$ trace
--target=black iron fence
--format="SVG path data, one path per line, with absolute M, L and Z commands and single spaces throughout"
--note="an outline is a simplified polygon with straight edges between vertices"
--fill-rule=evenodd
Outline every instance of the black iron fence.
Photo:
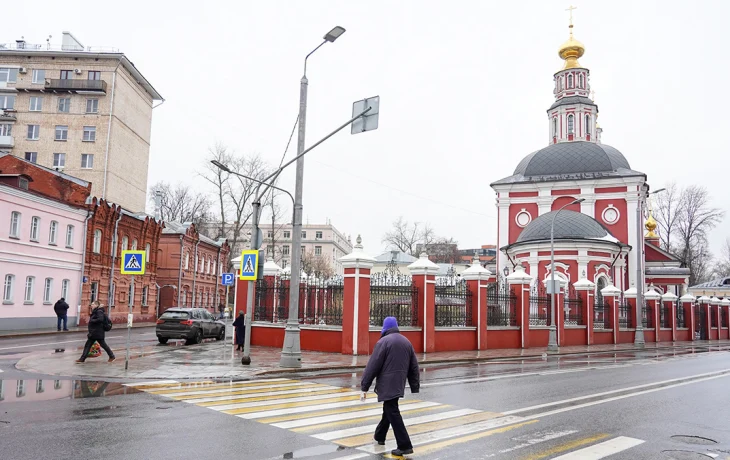
M 721 324 L 723 328 L 726 328 L 730 327 L 729 322 L 728 313 L 728 309 L 726 308 L 721 308 Z
M 466 281 L 449 277 L 437 279 L 437 284 L 435 288 L 435 326 L 440 327 L 464 327 L 473 325 L 472 318 L 472 294 L 467 288 Z
M 644 328 L 655 328 L 654 321 L 654 314 L 653 307 L 647 303 L 645 303 L 641 310 L 642 320 L 642 324 Z
M 682 305 L 678 305 L 677 308 L 676 313 L 676 317 L 677 327 L 680 328 L 685 328 L 687 327 L 685 317 L 684 307 Z
M 516 303 L 516 297 L 511 291 L 506 281 L 500 277 L 496 283 L 491 283 L 487 289 L 487 322 L 488 326 L 517 326 Z
M 344 287 L 342 276 L 326 280 L 309 280 L 300 286 L 298 312 L 298 320 L 300 324 L 342 326 Z M 289 318 L 289 281 L 278 279 L 274 281 L 264 280 L 257 280 L 254 313 L 254 321 L 278 323 L 286 322 Z
M 530 295 L 530 303 L 529 322 L 530 326 L 551 326 L 551 298 L 547 293 L 543 283 L 537 280 L 531 288 Z
M 633 309 L 632 309 L 630 304 L 624 300 L 620 303 L 618 311 L 619 315 L 618 320 L 620 330 L 621 329 L 628 329 L 633 328 L 634 320 L 633 322 L 632 313 Z
M 581 298 L 577 294 L 572 284 L 569 284 L 565 291 L 564 300 L 564 313 L 565 325 L 585 325 L 585 321 L 583 315 L 583 303 Z
M 716 306 L 710 306 L 711 323 L 711 327 L 716 328 L 718 327 L 718 322 L 717 311 L 718 307 Z
M 399 326 L 418 326 L 418 310 L 417 306 L 418 290 L 414 285 L 411 277 L 404 275 L 393 275 L 381 273 L 371 276 L 370 282 L 370 326 L 382 326 L 384 319 L 389 316 L 397 318 Z
M 598 330 L 602 330 L 611 329 L 611 309 L 608 303 L 604 302 L 600 302 L 593 305 L 593 328 Z
M 660 308 L 660 328 L 672 328 L 671 315 L 671 307 L 663 304 Z

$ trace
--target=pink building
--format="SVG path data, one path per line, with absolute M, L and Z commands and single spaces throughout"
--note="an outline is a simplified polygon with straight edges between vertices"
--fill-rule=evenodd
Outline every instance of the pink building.
M 18 158 L 10 159 L 6 156 L 0 159 L 0 249 L 0 279 L 2 283 L 0 303 L 0 330 L 17 330 L 56 327 L 56 319 L 52 305 L 63 296 L 69 305 L 69 325 L 75 325 L 77 321 L 84 255 L 85 227 L 87 211 L 79 198 L 89 194 L 90 184 L 86 182 L 43 167 L 32 165 Z M 25 172 L 17 172 L 18 168 L 12 166 L 21 166 Z M 25 165 L 8 165 L 8 161 Z

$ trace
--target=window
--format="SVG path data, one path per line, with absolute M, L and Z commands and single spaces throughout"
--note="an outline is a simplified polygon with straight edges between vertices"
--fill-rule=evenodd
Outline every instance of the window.
M 124 251 L 128 250 L 128 237 L 123 235 L 122 240 L 121 250 Z
M 0 82 L 7 82 L 12 83 L 16 82 L 18 69 L 16 68 L 0 68 Z
M 14 275 L 7 274 L 4 281 L 3 298 L 3 302 L 6 303 L 12 302 L 13 296 L 14 279 L 15 279 Z
M 182 293 L 181 300 L 181 306 L 185 306 L 187 302 L 187 291 L 183 291 Z M 167 314 L 166 312 L 165 314 Z
M 185 262 L 184 267 L 186 270 L 189 269 L 189 252 L 186 252 L 185 255 Z
M 145 252 L 146 256 L 145 259 L 147 264 L 151 263 L 150 262 L 150 254 L 151 246 L 148 242 L 145 247 Z
M 555 116 L 552 121 L 552 129 L 553 137 L 557 137 L 558 136 L 557 119 Z
M 39 69 L 34 69 L 32 72 L 32 83 L 35 84 L 44 84 L 45 82 L 45 70 Z
M 95 142 L 96 138 L 96 127 L 94 126 L 84 126 L 83 131 L 83 141 L 86 142 Z
M 86 113 L 98 113 L 98 104 L 99 100 L 97 99 L 87 99 L 86 102 Z
M 70 283 L 70 279 L 63 279 L 62 284 L 61 297 L 65 299 L 68 299 Z
M 275 247 L 273 246 L 267 246 L 266 251 L 267 256 L 272 256 L 274 255 L 274 251 Z
M 0 136 L 11 136 L 12 130 L 12 125 L 10 124 L 0 124 Z
M 84 169 L 92 169 L 93 167 L 93 161 L 94 155 L 92 154 L 82 154 L 81 157 L 81 168 Z
M 267 238 L 271 238 L 273 237 L 273 233 L 272 231 L 268 231 L 267 234 Z
M 0 109 L 14 109 L 15 97 L 14 95 L 6 95 L 0 94 Z
M 56 221 L 51 221 L 50 225 L 49 236 L 49 244 L 54 245 L 56 245 L 57 241 L 58 226 L 58 222 Z
M 573 115 L 569 115 L 568 118 L 568 132 L 569 134 L 573 134 L 574 132 L 574 119 Z
M 72 248 L 73 246 L 74 226 L 72 225 L 67 225 L 67 228 L 65 246 L 68 248 Z
M 146 306 L 148 303 L 148 286 L 144 286 L 142 292 L 142 300 L 141 302 L 143 306 Z
M 31 221 L 30 238 L 31 241 L 38 241 L 39 237 L 40 218 L 36 216 L 34 216 Z
M 45 303 L 49 303 L 51 302 L 52 290 L 52 286 L 53 282 L 52 278 L 45 278 L 43 302 Z
M 20 234 L 21 214 L 18 212 L 12 212 L 10 222 L 10 230 L 9 237 L 19 238 Z
M 199 272 L 203 273 L 204 271 L 205 261 L 204 257 L 201 257 L 200 259 Z
M 138 243 L 137 239 L 133 239 L 132 243 L 131 250 L 137 250 Z
M 43 393 L 44 391 L 44 381 L 39 379 L 36 383 L 36 393 Z
M 57 390 L 61 389 L 62 387 L 61 380 L 54 380 L 54 389 Z
M 64 80 L 68 80 L 73 79 L 73 70 L 61 70 L 60 73 L 60 79 Z
M 291 232 L 289 231 L 284 231 L 283 234 L 285 239 L 287 239 L 291 238 Z
M 27 139 L 30 140 L 38 140 L 39 138 L 39 130 L 40 126 L 38 125 L 28 125 L 27 134 Z
M 301 237 L 302 239 L 306 239 L 306 231 L 302 231 L 301 233 Z
M 591 131 L 591 119 L 590 115 L 586 115 L 585 118 L 585 126 L 586 134 L 590 135 Z
M 322 255 L 322 246 L 315 246 L 315 255 Z
M 98 282 L 92 282 L 91 284 L 90 295 L 90 299 L 92 303 L 98 300 Z
M 205 273 L 210 274 L 211 261 L 209 257 L 207 260 L 206 267 Z
M 25 391 L 25 384 L 24 380 L 18 380 L 17 382 L 16 393 L 16 397 L 19 398 L 25 396 L 26 392 Z
M 583 74 L 579 74 L 578 80 L 579 84 L 579 88 L 584 88 L 584 78 Z
M 323 232 L 321 231 L 317 231 L 316 234 L 316 239 L 322 239 L 323 237 Z
M 93 252 L 98 254 L 100 253 L 100 249 L 102 237 L 102 231 L 97 229 L 94 233 L 93 244 Z
M 55 130 L 55 140 L 58 141 L 66 141 L 68 137 L 68 126 L 66 125 L 56 125 Z
M 35 277 L 29 276 L 26 279 L 25 289 L 24 302 L 27 303 L 32 303 L 33 301 L 33 297 Z
M 567 78 L 567 87 L 569 88 L 573 88 L 573 75 L 571 74 L 569 74 Z
M 30 97 L 30 101 L 29 110 L 32 111 L 42 111 L 42 106 L 43 98 L 40 96 L 32 96 Z
M 306 248 L 305 246 L 301 246 L 301 254 L 304 254 L 306 252 Z
M 100 80 L 101 72 L 99 71 L 88 71 L 88 80 Z
M 71 112 L 70 111 L 71 98 L 59 98 L 58 101 L 58 112 L 67 113 Z
M 283 247 L 282 245 L 282 254 L 285 255 L 289 255 L 290 253 L 290 247 L 288 245 L 284 245 Z
M 53 166 L 55 168 L 64 168 L 65 166 L 65 153 L 54 153 Z

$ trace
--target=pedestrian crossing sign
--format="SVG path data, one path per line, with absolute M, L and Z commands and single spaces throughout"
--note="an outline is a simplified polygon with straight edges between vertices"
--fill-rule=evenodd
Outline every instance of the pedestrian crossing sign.
M 126 250 L 122 252 L 120 273 L 127 275 L 145 275 L 146 251 Z
M 240 276 L 239 277 L 240 280 L 249 281 L 254 281 L 257 279 L 258 269 L 258 259 L 259 251 L 255 250 L 248 250 L 246 251 L 242 251 L 241 258 Z

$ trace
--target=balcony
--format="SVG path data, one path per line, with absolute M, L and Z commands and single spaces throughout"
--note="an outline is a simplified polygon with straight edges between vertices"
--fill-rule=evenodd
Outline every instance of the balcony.
M 101 92 L 106 93 L 107 84 L 104 80 L 67 79 L 46 79 L 45 84 L 45 89 L 48 90 L 73 91 L 73 92 L 86 91 Z
M 14 140 L 13 136 L 8 135 L 2 136 L 4 135 L 0 135 L 0 148 L 10 148 L 14 147 Z

